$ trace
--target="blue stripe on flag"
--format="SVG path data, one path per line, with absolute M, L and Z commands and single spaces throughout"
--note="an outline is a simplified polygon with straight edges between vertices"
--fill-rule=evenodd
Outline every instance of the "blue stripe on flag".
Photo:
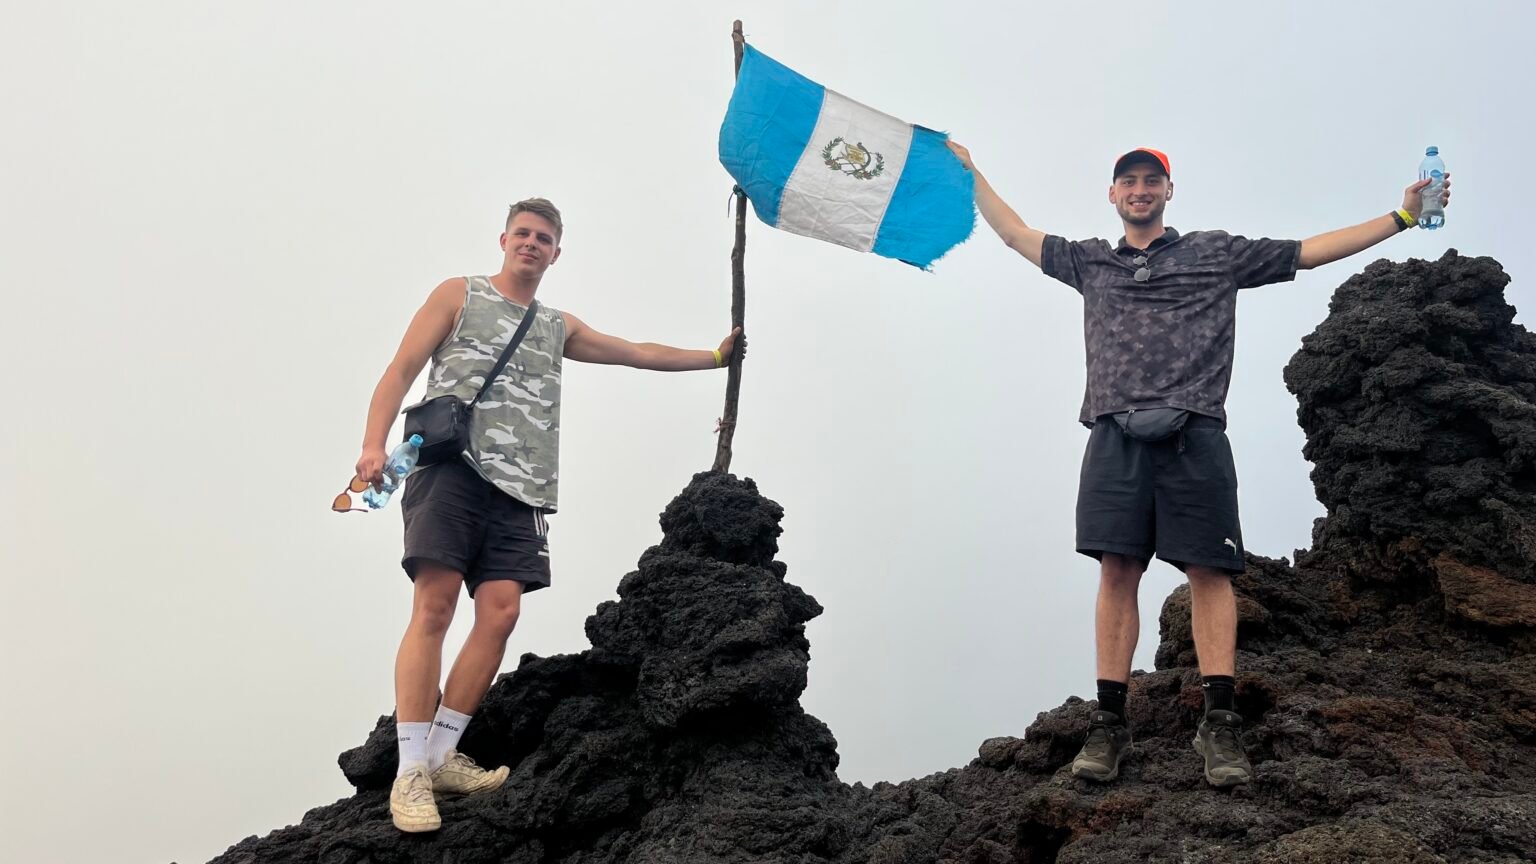
M 975 227 L 973 178 L 946 145 L 947 135 L 914 125 L 912 145 L 904 168 L 876 237 L 872 252 L 926 269 L 951 248 L 967 239 Z
M 826 90 L 747 44 L 738 80 L 720 130 L 718 150 L 722 164 L 745 190 L 759 218 L 769 225 L 777 225 L 780 201 L 786 184 L 804 152 L 819 117 Z

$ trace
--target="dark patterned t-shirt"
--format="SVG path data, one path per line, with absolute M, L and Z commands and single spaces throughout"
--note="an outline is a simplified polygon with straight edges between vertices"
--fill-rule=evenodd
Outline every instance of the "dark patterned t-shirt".
M 1183 236 L 1170 227 L 1144 251 L 1128 245 L 1123 238 L 1117 247 L 1102 239 L 1074 241 L 1048 235 L 1043 244 L 1042 267 L 1045 274 L 1077 289 L 1083 296 L 1087 377 L 1081 421 L 1090 425 L 1098 417 L 1131 409 L 1173 407 L 1225 420 L 1224 404 L 1231 378 L 1237 289 L 1293 280 L 1299 267 L 1300 241 L 1244 238 L 1221 231 L 1197 231 Z M 1143 266 L 1148 272 L 1143 282 L 1134 277 Z

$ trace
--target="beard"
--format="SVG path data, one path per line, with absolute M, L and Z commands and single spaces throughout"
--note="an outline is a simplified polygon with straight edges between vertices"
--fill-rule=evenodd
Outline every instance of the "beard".
M 1164 212 L 1166 201 L 1162 199 L 1154 200 L 1145 214 L 1139 215 L 1130 209 L 1129 205 L 1117 207 L 1118 212 L 1125 223 L 1138 226 L 1153 224 L 1159 220 Z

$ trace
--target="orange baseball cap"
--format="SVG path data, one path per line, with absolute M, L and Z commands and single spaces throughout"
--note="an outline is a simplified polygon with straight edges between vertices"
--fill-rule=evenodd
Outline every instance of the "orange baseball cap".
M 1161 168 L 1164 174 L 1171 178 L 1170 162 L 1166 154 L 1158 150 L 1143 147 L 1134 149 L 1121 156 L 1115 163 L 1112 178 L 1120 176 L 1131 166 L 1137 164 L 1154 164 Z

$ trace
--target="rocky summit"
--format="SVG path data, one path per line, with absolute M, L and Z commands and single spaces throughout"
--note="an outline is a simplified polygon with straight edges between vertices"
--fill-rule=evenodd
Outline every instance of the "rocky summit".
M 1243 740 L 1256 768 L 1252 785 L 1222 792 L 1205 786 L 1191 742 L 1202 703 L 1185 587 L 1164 602 L 1155 670 L 1134 675 L 1127 707 L 1136 741 L 1116 783 L 1096 786 L 1067 774 L 1093 704 L 1075 699 L 1039 716 L 1023 736 L 985 740 L 970 765 L 900 784 L 843 785 L 832 731 L 799 707 L 810 657 L 803 625 L 821 610 L 775 559 L 782 511 L 749 481 L 714 472 L 697 475 L 660 517 L 664 536 L 587 621 L 590 651 L 546 658 L 529 655 L 494 685 L 461 747 L 481 764 L 511 766 L 512 777 L 494 794 L 442 801 L 443 829 L 409 837 L 391 827 L 386 799 L 396 760 L 392 718 L 385 716 L 365 742 L 339 759 L 357 794 L 307 813 L 300 824 L 234 845 L 217 862 L 605 864 L 609 862 L 846 862 L 850 864 L 1224 862 L 1411 864 L 1532 861 L 1536 845 L 1536 376 L 1536 338 L 1514 322 L 1499 264 L 1452 253 L 1435 262 L 1375 263 L 1337 289 L 1329 313 L 1285 368 L 1325 516 L 1314 525 L 1312 548 L 1289 560 L 1250 556 L 1239 590 L 1238 709 L 1248 720 Z

